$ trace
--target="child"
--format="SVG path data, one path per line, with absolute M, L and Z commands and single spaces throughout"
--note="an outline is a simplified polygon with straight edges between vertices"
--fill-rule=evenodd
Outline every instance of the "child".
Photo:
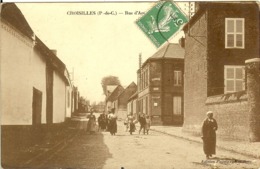
M 146 119 L 145 130 L 148 136 L 149 133 L 149 130 L 151 125 L 151 121 L 149 116 L 147 114 L 145 121 Z
M 129 115 L 128 117 L 128 121 L 129 131 L 132 136 L 133 131 L 134 132 L 135 132 L 135 128 L 134 119 L 132 115 Z
M 126 127 L 126 133 L 128 130 L 129 126 L 128 119 L 128 115 L 124 122 L 124 124 Z

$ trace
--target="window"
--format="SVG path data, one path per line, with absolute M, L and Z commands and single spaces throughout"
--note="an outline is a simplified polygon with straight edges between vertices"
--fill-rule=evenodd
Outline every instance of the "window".
M 182 113 L 181 114 L 182 110 L 181 112 L 182 106 L 181 97 L 179 96 L 174 96 L 173 99 L 173 114 L 176 115 L 181 115 Z
M 228 48 L 244 48 L 244 18 L 226 18 L 225 21 L 225 47 Z
M 174 86 L 181 86 L 182 82 L 182 72 L 180 71 L 174 71 Z
M 225 76 L 225 93 L 235 92 L 245 90 L 245 85 L 244 81 L 245 77 L 245 71 L 244 66 L 225 66 L 225 72 L 224 70 Z

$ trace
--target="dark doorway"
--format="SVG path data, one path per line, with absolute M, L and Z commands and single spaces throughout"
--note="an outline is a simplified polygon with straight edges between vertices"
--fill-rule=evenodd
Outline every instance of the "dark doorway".
M 39 90 L 35 88 L 33 88 L 33 95 L 32 110 L 32 124 L 34 125 L 41 124 L 41 120 L 42 106 L 42 92 Z

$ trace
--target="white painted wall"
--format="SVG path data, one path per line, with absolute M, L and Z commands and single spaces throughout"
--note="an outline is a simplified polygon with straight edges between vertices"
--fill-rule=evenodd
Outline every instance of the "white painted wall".
M 63 122 L 65 121 L 66 113 L 66 85 L 65 83 L 60 76 L 56 71 L 54 71 L 53 86 L 53 123 L 58 123 Z
M 32 124 L 32 108 L 33 86 L 42 92 L 42 122 L 45 123 L 46 94 L 45 62 L 33 49 L 33 41 L 28 38 L 24 36 L 17 30 L 2 20 L 0 22 L 1 26 L 0 30 L 1 38 L 1 51 L 0 55 L 1 59 L 0 63 L 1 83 L 1 89 L 0 93 L 1 97 L 0 105 L 1 111 L 1 125 L 28 125 Z
M 33 61 L 31 65 L 31 74 L 30 78 L 33 87 L 34 87 L 37 89 L 42 91 L 42 111 L 41 120 L 43 124 L 46 123 L 46 63 L 44 58 L 38 51 L 34 50 L 34 56 L 32 57 L 32 61 Z
M 66 117 L 71 117 L 72 109 L 72 103 L 73 105 L 72 101 L 72 97 L 73 99 L 72 94 L 72 90 L 71 86 L 66 86 Z

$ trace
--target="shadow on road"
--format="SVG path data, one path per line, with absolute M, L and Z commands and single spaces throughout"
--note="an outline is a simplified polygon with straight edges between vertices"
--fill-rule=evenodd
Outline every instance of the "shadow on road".
M 106 146 L 104 142 L 104 138 L 103 134 L 99 133 L 94 134 L 92 135 L 88 134 L 85 132 L 81 131 L 69 144 L 69 145 L 55 155 L 54 154 L 53 158 L 47 161 L 40 167 L 45 168 L 93 168 L 97 169 L 99 168 L 103 168 L 107 159 L 112 157 L 107 146 Z

